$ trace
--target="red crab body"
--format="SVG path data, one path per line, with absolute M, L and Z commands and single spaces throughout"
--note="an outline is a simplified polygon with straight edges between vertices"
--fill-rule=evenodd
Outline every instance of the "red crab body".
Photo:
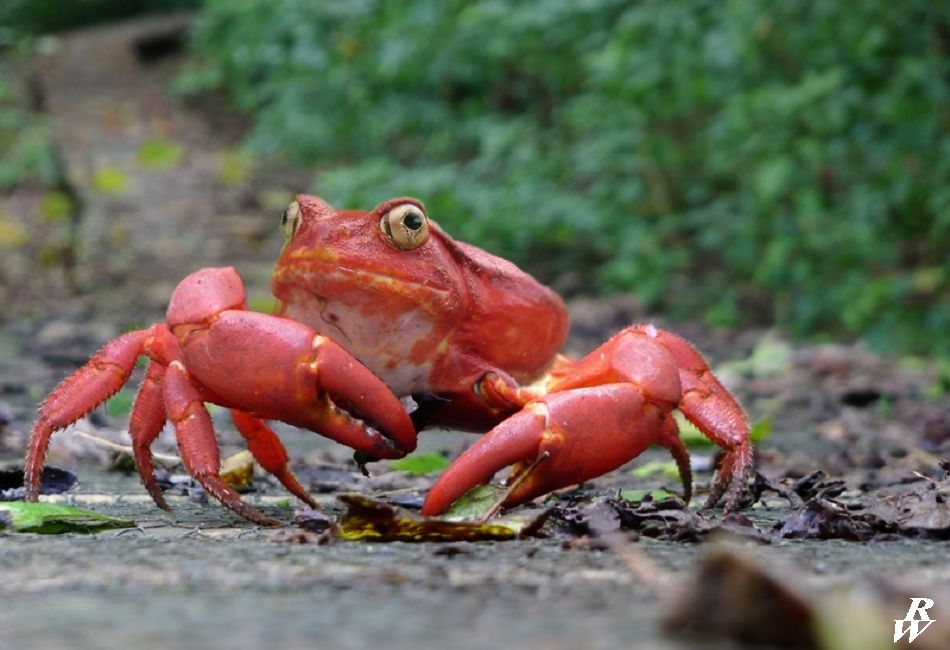
M 739 404 L 711 373 L 702 357 L 683 339 L 645 324 L 627 328 L 576 362 L 558 355 L 569 325 L 564 303 L 550 290 L 507 261 L 450 238 L 426 214 L 422 203 L 412 198 L 389 199 L 371 211 L 336 210 L 317 197 L 299 196 L 283 215 L 287 241 L 278 261 L 271 288 L 282 303 L 276 316 L 246 311 L 243 286 L 234 269 L 204 269 L 186 277 L 173 293 L 165 323 L 115 339 L 61 385 L 45 401 L 33 433 L 27 467 L 28 498 L 36 498 L 45 448 L 52 432 L 76 420 L 122 386 L 139 354 L 153 359 L 133 410 L 130 428 L 143 481 L 159 505 L 166 506 L 154 479 L 148 447 L 168 418 L 174 423 L 186 468 L 229 508 L 258 521 L 267 520 L 217 479 L 217 447 L 203 401 L 231 408 L 235 422 L 258 461 L 304 501 L 313 502 L 289 471 L 283 446 L 264 421 L 273 419 L 308 428 L 353 447 L 366 459 L 399 457 L 415 448 L 415 430 L 437 424 L 488 432 L 454 462 L 437 481 L 423 507 L 424 514 L 438 514 L 471 487 L 483 483 L 505 465 L 517 465 L 505 505 L 513 505 L 616 469 L 654 443 L 669 448 L 680 469 L 688 499 L 690 491 L 689 460 L 671 413 L 677 408 L 725 451 L 718 480 L 706 505 L 715 505 L 731 487 L 730 508 L 747 477 L 752 458 L 748 424 Z M 412 397 L 417 406 L 409 418 L 399 398 Z

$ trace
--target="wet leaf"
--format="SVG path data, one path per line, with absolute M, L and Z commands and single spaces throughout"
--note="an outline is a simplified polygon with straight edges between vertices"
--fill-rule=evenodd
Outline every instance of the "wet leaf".
M 254 460 L 253 456 L 249 450 L 244 450 L 223 460 L 220 467 L 220 477 L 227 483 L 239 491 L 250 487 L 254 473 Z
M 141 144 L 137 152 L 137 161 L 141 166 L 150 168 L 165 169 L 176 167 L 181 163 L 184 151 L 182 146 L 174 142 L 156 138 L 146 140 Z
M 7 502 L 0 504 L 0 512 L 6 513 L 9 520 L 9 529 L 18 532 L 49 534 L 80 533 L 90 533 L 109 529 L 134 527 L 135 523 L 130 520 L 107 516 L 95 512 L 58 504 L 40 503 Z
M 482 516 L 492 508 L 504 492 L 504 488 L 489 484 L 474 487 L 453 503 L 451 507 L 441 517 L 447 520 L 453 520 L 476 519 Z
M 449 465 L 449 461 L 445 456 L 438 452 L 416 453 L 391 462 L 390 467 L 396 470 L 405 472 L 416 475 L 422 475 L 436 472 L 444 470 Z
M 429 542 L 499 540 L 510 540 L 518 537 L 518 530 L 496 523 L 475 523 L 453 522 L 423 517 L 409 511 L 359 495 L 342 495 L 337 498 L 348 507 L 336 533 L 338 537 L 348 541 L 402 542 Z

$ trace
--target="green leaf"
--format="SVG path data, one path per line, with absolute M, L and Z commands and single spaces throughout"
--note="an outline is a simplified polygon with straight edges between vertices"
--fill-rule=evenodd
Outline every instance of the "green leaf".
M 135 395 L 132 391 L 122 390 L 114 395 L 107 401 L 105 406 L 107 414 L 111 417 L 116 418 L 126 415 L 130 412 L 134 402 Z
M 248 298 L 247 305 L 250 310 L 261 313 L 271 314 L 275 312 L 278 306 L 278 301 L 273 296 L 257 296 L 259 297 Z
M 683 442 L 688 448 L 697 447 L 709 447 L 715 444 L 706 436 L 691 422 L 679 411 L 675 411 L 673 415 L 678 425 L 680 437 Z
M 128 182 L 128 177 L 122 170 L 115 168 L 105 167 L 96 170 L 92 179 L 92 185 L 98 191 L 105 194 L 120 194 L 127 188 Z
M 40 212 L 47 221 L 52 222 L 57 222 L 66 221 L 75 208 L 72 200 L 66 193 L 58 191 L 51 191 L 44 194 L 40 204 Z
M 676 494 L 663 488 L 650 490 L 642 489 L 624 489 L 620 491 L 620 497 L 624 500 L 632 502 L 638 502 L 643 500 L 649 496 L 655 501 L 663 500 L 670 497 L 677 496 Z
M 49 534 L 78 533 L 90 533 L 109 529 L 135 527 L 134 521 L 109 516 L 69 506 L 48 503 L 0 502 L 0 513 L 7 514 L 8 526 L 11 530 L 18 532 Z
M 676 480 L 680 479 L 678 470 L 674 461 L 652 461 L 631 470 L 631 475 L 636 478 L 643 479 L 659 475 Z
M 504 488 L 490 484 L 486 484 L 471 489 L 456 501 L 452 505 L 442 516 L 446 520 L 478 519 L 491 509 L 504 492 Z
M 394 469 L 416 475 L 423 475 L 444 470 L 449 465 L 449 461 L 445 456 L 438 452 L 426 452 L 411 455 L 401 459 L 396 460 L 390 463 L 390 467 Z
M 771 418 L 764 418 L 752 424 L 750 431 L 750 438 L 753 443 L 759 443 L 767 439 L 771 435 L 774 425 Z
M 678 425 L 681 439 L 688 448 L 716 446 L 713 442 L 706 436 L 680 412 L 676 411 L 674 415 Z M 753 423 L 750 428 L 750 440 L 754 443 L 759 443 L 767 439 L 773 430 L 774 424 L 771 418 L 766 417 Z
M 144 167 L 163 169 L 173 168 L 179 165 L 183 157 L 184 150 L 182 146 L 176 143 L 156 138 L 152 138 L 142 143 L 137 151 L 137 162 Z

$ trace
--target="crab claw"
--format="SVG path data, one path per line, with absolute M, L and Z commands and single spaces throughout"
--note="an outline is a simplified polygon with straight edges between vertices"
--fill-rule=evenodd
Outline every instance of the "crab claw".
M 470 489 L 488 482 L 497 471 L 509 465 L 516 464 L 510 479 L 512 487 L 504 502 L 507 507 L 517 505 L 556 489 L 576 484 L 618 468 L 641 453 L 651 444 L 668 442 L 660 439 L 669 416 L 660 408 L 648 402 L 634 385 L 624 383 L 614 383 L 553 393 L 527 404 L 523 410 L 504 421 L 466 450 L 439 478 L 429 493 L 421 512 L 427 516 L 440 514 Z
M 320 388 L 328 398 L 325 411 L 321 415 L 323 422 L 316 430 L 374 458 L 398 458 L 414 450 L 418 441 L 415 428 L 403 404 L 377 376 L 332 340 L 319 335 L 314 338 L 314 361 L 310 366 L 317 375 Z

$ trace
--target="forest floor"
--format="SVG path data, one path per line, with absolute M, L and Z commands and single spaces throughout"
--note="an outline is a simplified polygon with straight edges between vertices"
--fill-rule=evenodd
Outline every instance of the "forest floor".
M 913 644 L 918 648 L 950 647 L 950 480 L 950 389 L 929 361 L 880 357 L 856 345 L 797 345 L 767 331 L 711 332 L 695 324 L 665 322 L 628 297 L 572 299 L 571 353 L 583 353 L 626 324 L 648 319 L 683 334 L 708 355 L 722 379 L 742 401 L 762 438 L 757 444 L 756 500 L 738 515 L 696 514 L 711 478 L 714 448 L 692 448 L 698 496 L 688 508 L 674 497 L 636 501 L 629 490 L 680 489 L 663 468 L 664 454 L 652 451 L 620 470 L 523 511 L 548 517 L 534 536 L 510 541 L 390 542 L 344 541 L 295 522 L 306 517 L 276 484 L 258 474 L 245 497 L 287 525 L 270 530 L 242 521 L 186 484 L 165 513 L 151 503 L 134 474 L 116 467 L 115 455 L 77 435 L 77 431 L 125 443 L 123 408 L 102 409 L 55 437 L 48 464 L 74 471 L 80 483 L 66 493 L 45 498 L 133 520 L 135 527 L 91 534 L 41 535 L 0 531 L 0 648 L 203 647 L 449 647 L 646 648 L 739 647 L 755 641 L 806 647 L 891 647 L 895 619 L 904 618 L 913 596 L 935 599 L 934 625 Z M 129 326 L 160 320 L 171 288 L 184 273 L 205 265 L 235 264 L 251 289 L 252 304 L 267 306 L 268 275 L 280 246 L 279 213 L 309 176 L 257 165 L 234 148 L 243 126 L 220 109 L 179 99 L 167 90 L 181 60 L 176 51 L 184 19 L 171 17 L 78 32 L 59 38 L 31 73 L 56 135 L 69 209 L 62 220 L 50 218 L 49 191 L 26 188 L 0 197 L 0 210 L 36 236 L 0 258 L 7 311 L 0 330 L 0 470 L 18 468 L 36 406 L 53 386 L 104 342 Z M 333 518 L 344 517 L 340 494 L 357 492 L 412 509 L 433 479 L 374 464 L 370 480 L 360 476 L 346 450 L 307 433 L 281 429 L 298 471 Z M 466 433 L 424 431 L 421 448 L 453 457 L 474 438 Z M 216 412 L 225 456 L 240 450 L 237 437 Z M 156 450 L 177 453 L 168 430 Z

